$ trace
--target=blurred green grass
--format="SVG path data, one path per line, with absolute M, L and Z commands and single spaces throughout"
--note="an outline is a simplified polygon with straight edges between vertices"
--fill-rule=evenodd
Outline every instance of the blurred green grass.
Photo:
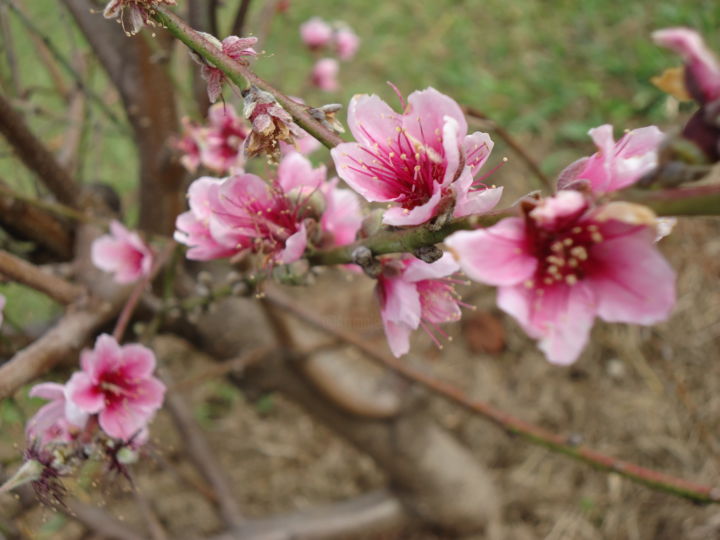
M 429 85 L 485 112 L 525 143 L 551 176 L 573 158 L 591 150 L 586 130 L 608 121 L 619 130 L 652 123 L 667 124 L 666 98 L 648 79 L 680 61 L 677 57 L 654 46 L 648 37 L 653 29 L 683 24 L 700 29 L 713 47 L 719 48 L 720 3 L 704 0 L 619 1 L 615 0 L 558 1 L 444 0 L 422 3 L 410 0 L 383 2 L 359 0 L 341 2 L 290 2 L 288 11 L 272 18 L 271 31 L 255 64 L 257 72 L 288 94 L 301 96 L 314 105 L 334 101 L 345 105 L 354 93 L 376 93 L 394 105 L 398 101 L 385 81 L 392 81 L 405 94 Z M 12 13 L 7 11 L 22 95 L 15 98 L 25 107 L 27 121 L 54 150 L 62 146 L 68 128 L 67 105 L 59 98 L 26 30 Z M 135 213 L 134 196 L 137 162 L 133 141 L 110 123 L 94 105 L 88 108 L 78 177 L 84 182 L 107 182 L 121 193 L 131 216 Z M 342 89 L 329 95 L 310 88 L 306 80 L 315 58 L 302 46 L 297 27 L 313 15 L 349 23 L 363 40 L 356 59 L 342 64 L 340 76 Z M 71 59 L 89 55 L 89 48 L 59 0 L 24 0 L 24 4 L 35 24 Z M 0 141 L 0 177 L 28 194 L 36 190 L 32 176 L 16 161 L 6 143 Z M 10 314 L 20 323 L 52 310 L 49 303 L 4 288 L 16 301 L 9 302 Z M 174 60 L 182 110 L 192 115 L 196 111 L 191 99 L 189 69 L 196 69 L 181 49 Z M 87 84 L 124 119 L 119 99 L 99 66 L 89 62 Z M 6 49 L 7 36 L 1 36 L 0 77 L 7 92 L 10 70 Z M 226 1 L 218 20 L 227 32 L 239 0 Z M 256 20 L 264 2 L 252 2 L 250 21 Z M 238 97 L 226 89 L 226 100 L 238 104 Z M 247 32 L 258 33 L 250 25 Z

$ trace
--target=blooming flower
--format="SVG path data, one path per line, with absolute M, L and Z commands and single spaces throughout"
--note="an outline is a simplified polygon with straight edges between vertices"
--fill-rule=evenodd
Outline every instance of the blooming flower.
M 113 337 L 103 334 L 97 339 L 93 350 L 85 350 L 81 355 L 81 363 L 82 371 L 75 373 L 67 383 L 67 397 L 82 411 L 89 414 L 99 414 L 99 424 L 103 431 L 112 437 L 127 440 L 136 435 L 145 427 L 162 404 L 165 391 L 164 383 L 152 376 L 155 366 L 155 356 L 151 350 L 138 344 L 120 346 Z
M 110 0 L 104 9 L 103 14 L 105 18 L 110 19 L 119 17 L 124 31 L 129 35 L 133 35 L 139 32 L 144 25 L 153 25 L 151 14 L 154 5 L 162 4 L 169 5 L 176 5 L 176 0 Z
M 305 45 L 312 49 L 316 49 L 326 46 L 331 40 L 333 34 L 331 26 L 318 17 L 313 17 L 300 26 L 300 32 L 301 38 Z
M 312 70 L 311 77 L 312 84 L 324 91 L 335 91 L 340 87 L 337 78 L 339 68 L 339 64 L 336 59 L 329 58 L 325 58 L 317 61 Z
M 460 303 L 453 287 L 452 280 L 443 279 L 457 271 L 459 267 L 450 254 L 446 252 L 440 259 L 430 264 L 411 257 L 386 263 L 383 274 L 379 277 L 376 290 L 381 308 L 381 314 L 386 336 L 392 353 L 397 357 L 404 355 L 409 351 L 409 337 L 412 331 L 421 326 L 438 343 L 431 330 L 442 331 L 437 328 L 438 324 L 460 320 Z
M 205 166 L 219 172 L 224 172 L 236 168 L 242 168 L 244 164 L 243 144 L 248 135 L 249 131 L 242 118 L 237 115 L 234 108 L 226 104 L 214 104 L 208 112 L 209 127 L 205 135 L 204 143 L 201 147 L 201 160 Z
M 431 88 L 410 94 L 407 106 L 402 114 L 396 113 L 378 97 L 365 95 L 353 97 L 349 107 L 348 120 L 349 128 L 357 142 L 343 143 L 334 148 L 331 153 L 340 177 L 352 188 L 370 202 L 389 202 L 393 204 L 384 214 L 383 223 L 398 226 L 419 225 L 445 212 L 457 217 L 489 211 L 496 205 L 502 192 L 501 188 L 487 188 L 474 180 L 474 176 L 486 161 L 493 144 L 489 136 L 479 131 L 467 136 L 467 124 L 460 108 L 455 101 Z
M 55 383 L 42 383 L 32 387 L 29 393 L 29 397 L 37 397 L 51 401 L 40 408 L 29 421 L 26 428 L 26 436 L 29 441 L 39 441 L 42 446 L 52 442 L 68 442 L 74 439 L 85 426 L 88 416 L 70 401 L 67 398 L 67 390 L 65 386 Z
M 193 122 L 185 116 L 182 120 L 183 128 L 183 137 L 175 141 L 175 148 L 181 153 L 180 162 L 189 172 L 194 173 L 201 164 L 201 146 L 205 137 L 205 133 L 206 129 Z
M 462 269 L 471 279 L 499 287 L 498 306 L 515 318 L 530 336 L 540 340 L 540 347 L 551 363 L 570 364 L 576 360 L 587 341 L 595 315 L 608 322 L 623 322 L 650 325 L 666 319 L 675 302 L 674 272 L 655 247 L 654 216 L 649 209 L 628 203 L 613 203 L 595 208 L 590 207 L 581 193 L 576 191 L 561 191 L 555 196 L 540 202 L 522 218 L 507 218 L 487 229 L 457 232 L 444 241 L 454 251 Z
M 346 61 L 352 59 L 356 53 L 360 43 L 359 37 L 348 27 L 341 27 L 336 33 L 334 38 L 336 51 L 340 59 Z
M 266 255 L 270 263 L 287 264 L 301 257 L 308 243 L 318 247 L 328 247 L 347 244 L 353 242 L 362 222 L 358 199 L 351 191 L 337 188 L 337 179 L 327 182 L 325 166 L 313 168 L 309 160 L 295 151 L 285 156 L 279 165 L 277 179 L 269 183 L 252 174 L 238 174 L 222 180 L 205 177 L 196 180 L 189 189 L 190 210 L 179 216 L 176 222 L 175 240 L 191 247 L 187 254 L 189 259 L 206 260 L 231 256 L 244 252 L 261 253 Z
M 573 163 L 560 173 L 558 181 L 558 189 L 566 189 L 576 182 L 584 180 L 588 182 L 592 192 L 596 194 L 604 194 L 630 186 L 656 167 L 658 162 L 658 148 L 665 135 L 654 125 L 629 131 L 616 143 L 613 138 L 613 130 L 611 125 L 606 124 L 590 130 L 589 133 L 599 151 L 591 156 L 582 158 Z
M 221 41 L 209 34 L 203 32 L 199 32 L 206 40 L 221 52 L 232 59 L 237 61 L 244 62 L 244 57 L 253 56 L 257 56 L 257 52 L 252 47 L 257 41 L 257 37 L 251 37 L 241 38 L 237 36 L 229 36 Z M 222 91 L 222 86 L 225 80 L 225 74 L 218 68 L 207 63 L 205 59 L 191 51 L 191 56 L 195 61 L 201 65 L 201 76 L 207 83 L 207 87 L 208 97 L 211 103 L 215 103 L 220 96 Z
M 94 265 L 104 271 L 114 273 L 115 281 L 122 284 L 131 283 L 150 273 L 153 262 L 153 253 L 137 233 L 130 231 L 117 221 L 113 221 L 110 225 L 110 234 L 99 237 L 93 243 L 91 249 L 91 258 Z

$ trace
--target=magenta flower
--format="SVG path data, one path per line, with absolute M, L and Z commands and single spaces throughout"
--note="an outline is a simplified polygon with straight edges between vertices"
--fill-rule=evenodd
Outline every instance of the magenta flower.
M 195 173 L 201 162 L 201 146 L 204 142 L 206 129 L 198 125 L 185 116 L 182 120 L 183 128 L 183 137 L 175 141 L 174 147 L 181 153 L 180 162 L 189 172 Z
M 674 272 L 655 246 L 654 216 L 646 208 L 628 203 L 613 203 L 595 208 L 591 207 L 579 191 L 561 191 L 556 196 L 541 201 L 523 218 L 508 218 L 487 229 L 457 232 L 444 241 L 454 251 L 462 269 L 471 279 L 499 287 L 498 306 L 515 318 L 530 336 L 540 340 L 540 347 L 550 362 L 561 364 L 573 364 L 587 342 L 595 315 L 608 322 L 621 322 L 651 325 L 667 318 L 675 302 Z
M 171 5 L 176 5 L 176 0 L 110 0 L 104 9 L 103 13 L 104 17 L 108 19 L 119 18 L 123 28 L 127 35 L 133 35 L 139 32 L 144 25 L 154 25 L 151 15 L 153 6 L 160 4 Z
M 446 278 L 458 270 L 459 266 L 449 253 L 445 253 L 439 260 L 429 264 L 412 257 L 386 263 L 383 274 L 379 277 L 376 290 L 381 308 L 381 316 L 390 349 L 397 358 L 409 352 L 409 337 L 412 331 L 421 327 L 438 343 L 432 331 L 445 335 L 436 325 L 460 320 L 460 302 L 453 288 L 454 281 Z
M 623 189 L 633 184 L 658 165 L 658 148 L 665 135 L 654 125 L 627 132 L 618 142 L 614 142 L 612 126 L 607 124 L 590 130 L 589 134 L 592 138 L 599 151 L 591 156 L 579 159 L 562 171 L 558 179 L 558 189 L 567 189 L 577 182 L 587 181 L 592 192 L 599 195 Z
M 117 221 L 113 221 L 110 225 L 110 234 L 99 237 L 93 243 L 91 249 L 91 258 L 94 265 L 103 271 L 114 273 L 114 280 L 121 284 L 131 283 L 149 274 L 152 268 L 154 256 L 151 250 L 138 234 L 130 231 Z
M 339 69 L 339 64 L 336 59 L 328 58 L 324 58 L 317 61 L 312 70 L 311 77 L 312 84 L 323 91 L 334 91 L 339 88 L 339 84 L 337 80 Z
M 455 101 L 431 88 L 410 94 L 404 113 L 398 114 L 377 96 L 356 96 L 351 100 L 348 117 L 349 127 L 357 142 L 343 143 L 334 148 L 331 153 L 340 177 L 352 188 L 370 202 L 388 202 L 392 204 L 382 217 L 385 224 L 398 226 L 420 225 L 445 212 L 451 211 L 454 217 L 487 212 L 497 204 L 502 192 L 502 188 L 488 188 L 473 178 L 489 156 L 493 143 L 487 134 L 479 132 L 467 135 L 467 124 L 460 108 Z
M 56 383 L 42 383 L 32 387 L 29 393 L 29 397 L 37 397 L 51 401 L 40 408 L 29 421 L 26 428 L 26 437 L 29 442 L 39 441 L 42 446 L 52 442 L 69 442 L 75 439 L 85 426 L 88 415 L 67 399 L 67 387 Z
M 313 17 L 300 26 L 300 32 L 301 38 L 305 45 L 311 49 L 318 49 L 324 47 L 331 41 L 333 33 L 331 26 L 318 17 Z
M 199 32 L 206 40 L 221 52 L 235 61 L 246 62 L 245 57 L 252 57 L 257 56 L 257 52 L 252 48 L 257 41 L 257 37 L 251 37 L 241 38 L 237 36 L 228 36 L 220 42 L 217 38 L 209 34 L 203 32 Z M 201 76 L 207 83 L 207 87 L 208 97 L 211 103 L 215 103 L 222 93 L 222 86 L 225 80 L 225 75 L 220 69 L 207 63 L 205 59 L 195 53 L 191 52 L 191 56 L 195 61 L 201 65 Z
M 339 59 L 346 61 L 352 59 L 356 53 L 360 43 L 360 39 L 350 28 L 342 27 L 335 34 L 335 46 Z
M 188 195 L 190 210 L 178 216 L 176 220 L 176 231 L 173 236 L 177 242 L 191 247 L 186 254 L 187 258 L 194 260 L 210 260 L 220 258 L 229 257 L 236 253 L 236 244 L 231 238 L 228 230 L 222 230 L 221 224 L 215 223 L 217 237 L 212 234 L 210 228 L 210 221 L 212 217 L 211 198 L 217 201 L 221 180 L 210 177 L 200 177 L 189 186 Z
M 676 27 L 655 31 L 652 35 L 653 39 L 657 44 L 670 49 L 682 56 L 686 63 L 685 82 L 688 91 L 701 105 L 720 99 L 720 64 L 715 56 L 706 46 L 701 36 L 696 31 L 689 28 Z
M 243 144 L 249 133 L 248 129 L 243 119 L 237 115 L 233 107 L 223 103 L 212 105 L 208 112 L 209 125 L 204 138 L 204 142 L 201 146 L 201 161 L 207 167 L 218 172 L 225 172 L 235 169 L 242 169 L 245 163 L 243 148 Z
M 67 397 L 82 411 L 89 414 L 99 414 L 99 424 L 103 431 L 112 437 L 127 440 L 139 433 L 145 427 L 162 404 L 166 387 L 160 380 L 152 376 L 156 362 L 154 353 L 146 347 L 136 344 L 120 346 L 113 337 L 104 334 L 98 337 L 93 350 L 84 350 L 81 355 L 82 371 L 74 373 L 67 385 Z
M 355 241 L 363 221 L 359 198 L 353 191 L 336 187 L 340 179 L 334 178 L 320 186 L 320 190 L 325 198 L 325 209 L 321 217 L 320 225 L 323 233 L 323 240 L 318 243 L 318 247 L 328 248 L 330 247 L 347 245 Z

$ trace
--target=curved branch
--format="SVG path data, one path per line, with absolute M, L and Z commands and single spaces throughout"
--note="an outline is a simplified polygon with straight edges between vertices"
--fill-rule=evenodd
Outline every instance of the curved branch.
M 462 390 L 421 371 L 413 369 L 410 364 L 380 352 L 351 332 L 334 326 L 326 320 L 286 297 L 274 288 L 266 287 L 265 294 L 268 301 L 308 323 L 349 343 L 383 366 L 387 367 L 405 378 L 418 384 L 473 413 L 478 414 L 489 420 L 510 433 L 518 435 L 534 443 L 583 462 L 603 471 L 614 472 L 631 480 L 657 490 L 702 503 L 720 503 L 720 488 L 712 486 L 698 484 L 606 455 L 586 446 L 573 444 L 572 439 L 553 433 L 538 426 L 526 422 L 493 407 L 488 403 L 468 397 Z
M 86 292 L 84 288 L 44 271 L 32 264 L 3 250 L 0 250 L 0 274 L 14 281 L 21 283 L 42 293 L 62 304 L 69 304 L 81 298 Z

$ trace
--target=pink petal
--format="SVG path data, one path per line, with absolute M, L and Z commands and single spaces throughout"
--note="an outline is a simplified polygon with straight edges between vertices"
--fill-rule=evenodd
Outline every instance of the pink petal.
M 413 329 L 417 328 L 420 324 L 421 310 L 419 295 L 415 284 L 406 282 L 402 277 L 391 278 L 381 277 L 378 281 L 377 291 L 381 305 L 381 312 L 383 319 L 395 323 L 401 324 Z
M 100 412 L 99 417 L 99 423 L 104 432 L 112 437 L 124 440 L 128 440 L 130 438 L 143 428 L 152 417 L 153 411 L 148 410 L 141 407 L 137 407 L 127 402 L 118 402 Z
M 151 375 L 155 368 L 156 361 L 154 353 L 148 348 L 138 344 L 129 344 L 121 347 L 121 357 L 118 368 L 126 379 L 132 380 L 145 378 Z
M 332 246 L 340 246 L 349 244 L 355 241 L 357 234 L 361 227 L 363 219 L 358 196 L 350 190 L 336 188 L 339 179 L 335 178 L 322 187 L 326 202 L 326 208 L 321 217 L 321 229 L 332 236 Z
M 57 383 L 41 383 L 33 386 L 30 390 L 28 394 L 30 397 L 46 399 L 47 400 L 53 400 L 64 399 L 65 394 L 65 390 L 64 386 Z
M 338 175 L 355 191 L 370 202 L 389 202 L 398 196 L 389 183 L 378 180 L 371 172 L 362 167 L 364 163 L 373 160 L 359 143 L 342 143 L 331 150 L 331 155 L 335 163 Z
M 436 261 L 432 263 L 427 263 L 418 259 L 412 259 L 403 273 L 402 279 L 408 282 L 417 282 L 423 280 L 437 279 L 446 277 L 458 271 L 460 267 L 451 254 L 446 252 Z
M 542 200 L 534 209 L 530 211 L 530 217 L 540 226 L 548 230 L 553 230 L 560 229 L 569 222 L 576 218 L 586 210 L 588 203 L 584 196 L 580 192 L 572 190 L 564 190 L 559 192 L 553 197 L 549 197 Z
M 84 371 L 95 381 L 99 380 L 104 374 L 115 370 L 119 365 L 122 354 L 122 349 L 113 336 L 106 334 L 102 334 L 96 340 L 95 345 L 91 353 L 81 355 L 81 365 Z
M 411 329 L 407 326 L 403 324 L 398 324 L 383 318 L 384 329 L 390 350 L 395 357 L 399 357 L 409 352 L 410 345 L 409 340 Z
M 474 178 L 481 168 L 486 162 L 494 146 L 494 143 L 488 134 L 483 132 L 475 132 L 465 137 L 462 145 L 465 158 L 465 165 L 469 166 L 471 170 L 471 174 Z
M 96 413 L 103 409 L 105 405 L 104 394 L 96 388 L 88 375 L 84 372 L 75 372 L 67 384 L 67 392 L 68 400 L 74 403 L 78 408 L 84 412 L 92 414 Z
M 537 260 L 530 251 L 524 221 L 519 218 L 507 218 L 490 228 L 471 231 L 459 231 L 447 238 L 444 243 L 453 250 L 459 262 L 461 268 L 471 279 L 493 285 L 505 286 L 520 283 L 532 277 L 537 267 Z
M 460 320 L 461 316 L 461 311 L 456 297 L 451 286 L 441 281 L 435 280 L 425 280 L 417 283 L 420 296 L 422 309 L 422 319 L 432 324 L 441 324 Z
M 556 190 L 573 189 L 575 183 L 588 166 L 590 158 L 586 156 L 575 161 L 563 169 L 557 179 L 556 186 Z
M 688 28 L 676 27 L 655 31 L 652 35 L 653 40 L 661 46 L 669 48 L 683 57 L 692 76 L 692 80 L 698 87 L 700 95 L 694 95 L 700 102 L 708 102 L 720 98 L 720 66 L 715 56 L 706 46 L 701 36 L 694 30 Z M 690 88 L 691 93 L 695 94 L 694 89 Z
M 436 184 L 434 193 L 427 202 L 410 210 L 397 206 L 389 208 L 383 215 L 383 223 L 388 225 L 397 226 L 410 226 L 419 225 L 426 222 L 435 217 L 442 195 L 442 191 L 438 183 Z
M 377 142 L 385 145 L 388 138 L 395 139 L 397 133 L 396 128 L 401 126 L 401 116 L 395 112 L 381 99 L 375 95 L 356 95 L 350 101 L 348 113 L 348 126 L 355 139 L 359 142 L 371 146 Z
M 208 98 L 211 103 L 216 103 L 222 92 L 222 84 L 224 80 L 224 74 L 219 69 L 204 65 L 201 68 L 201 73 L 207 84 L 207 88 Z
M 154 377 L 150 377 L 139 382 L 134 388 L 132 399 L 133 406 L 140 407 L 154 411 L 161 407 L 163 402 L 164 396 L 166 389 L 165 385 L 158 379 Z
M 324 164 L 314 169 L 310 160 L 298 152 L 293 152 L 286 155 L 279 164 L 277 172 L 277 180 L 283 190 L 287 193 L 296 188 L 301 188 L 305 189 L 309 192 L 319 188 L 326 178 L 326 169 Z
M 412 92 L 408 98 L 408 106 L 403 119 L 403 127 L 414 137 L 421 141 L 428 143 L 435 141 L 438 135 L 442 134 L 446 122 L 444 117 L 450 117 L 457 122 L 456 132 L 458 141 L 464 141 L 467 134 L 467 123 L 460 107 L 453 99 L 439 92 L 431 87 L 426 88 L 428 89 Z M 439 150 L 439 148 L 433 144 L 434 149 Z
M 592 254 L 593 263 L 592 273 L 586 278 L 595 291 L 598 303 L 598 316 L 609 322 L 623 322 L 649 325 L 667 319 L 676 301 L 675 282 L 675 273 L 654 244 L 655 232 L 649 227 L 643 227 L 630 234 L 602 242 L 593 247 Z
M 456 201 L 453 215 L 455 218 L 478 214 L 484 214 L 492 210 L 497 205 L 501 198 L 503 191 L 503 187 L 491 188 L 472 189 L 472 185 L 474 180 L 470 172 L 470 168 L 466 167 L 458 180 L 454 182 L 451 186 L 455 194 Z
M 460 160 L 461 156 L 459 126 L 457 120 L 450 116 L 443 116 L 442 141 L 442 145 L 446 162 L 446 166 L 444 175 L 441 184 L 444 188 L 452 182 L 460 175 L 458 170 L 461 165 Z
M 286 239 L 284 248 L 277 257 L 277 262 L 281 264 L 289 264 L 301 258 L 307 246 L 307 233 L 304 222 L 298 231 Z
M 222 40 L 222 44 L 223 52 L 232 58 L 236 59 L 241 56 L 253 55 L 257 53 L 251 48 L 257 43 L 258 39 L 255 37 L 249 37 L 241 38 L 237 36 L 229 36 Z

